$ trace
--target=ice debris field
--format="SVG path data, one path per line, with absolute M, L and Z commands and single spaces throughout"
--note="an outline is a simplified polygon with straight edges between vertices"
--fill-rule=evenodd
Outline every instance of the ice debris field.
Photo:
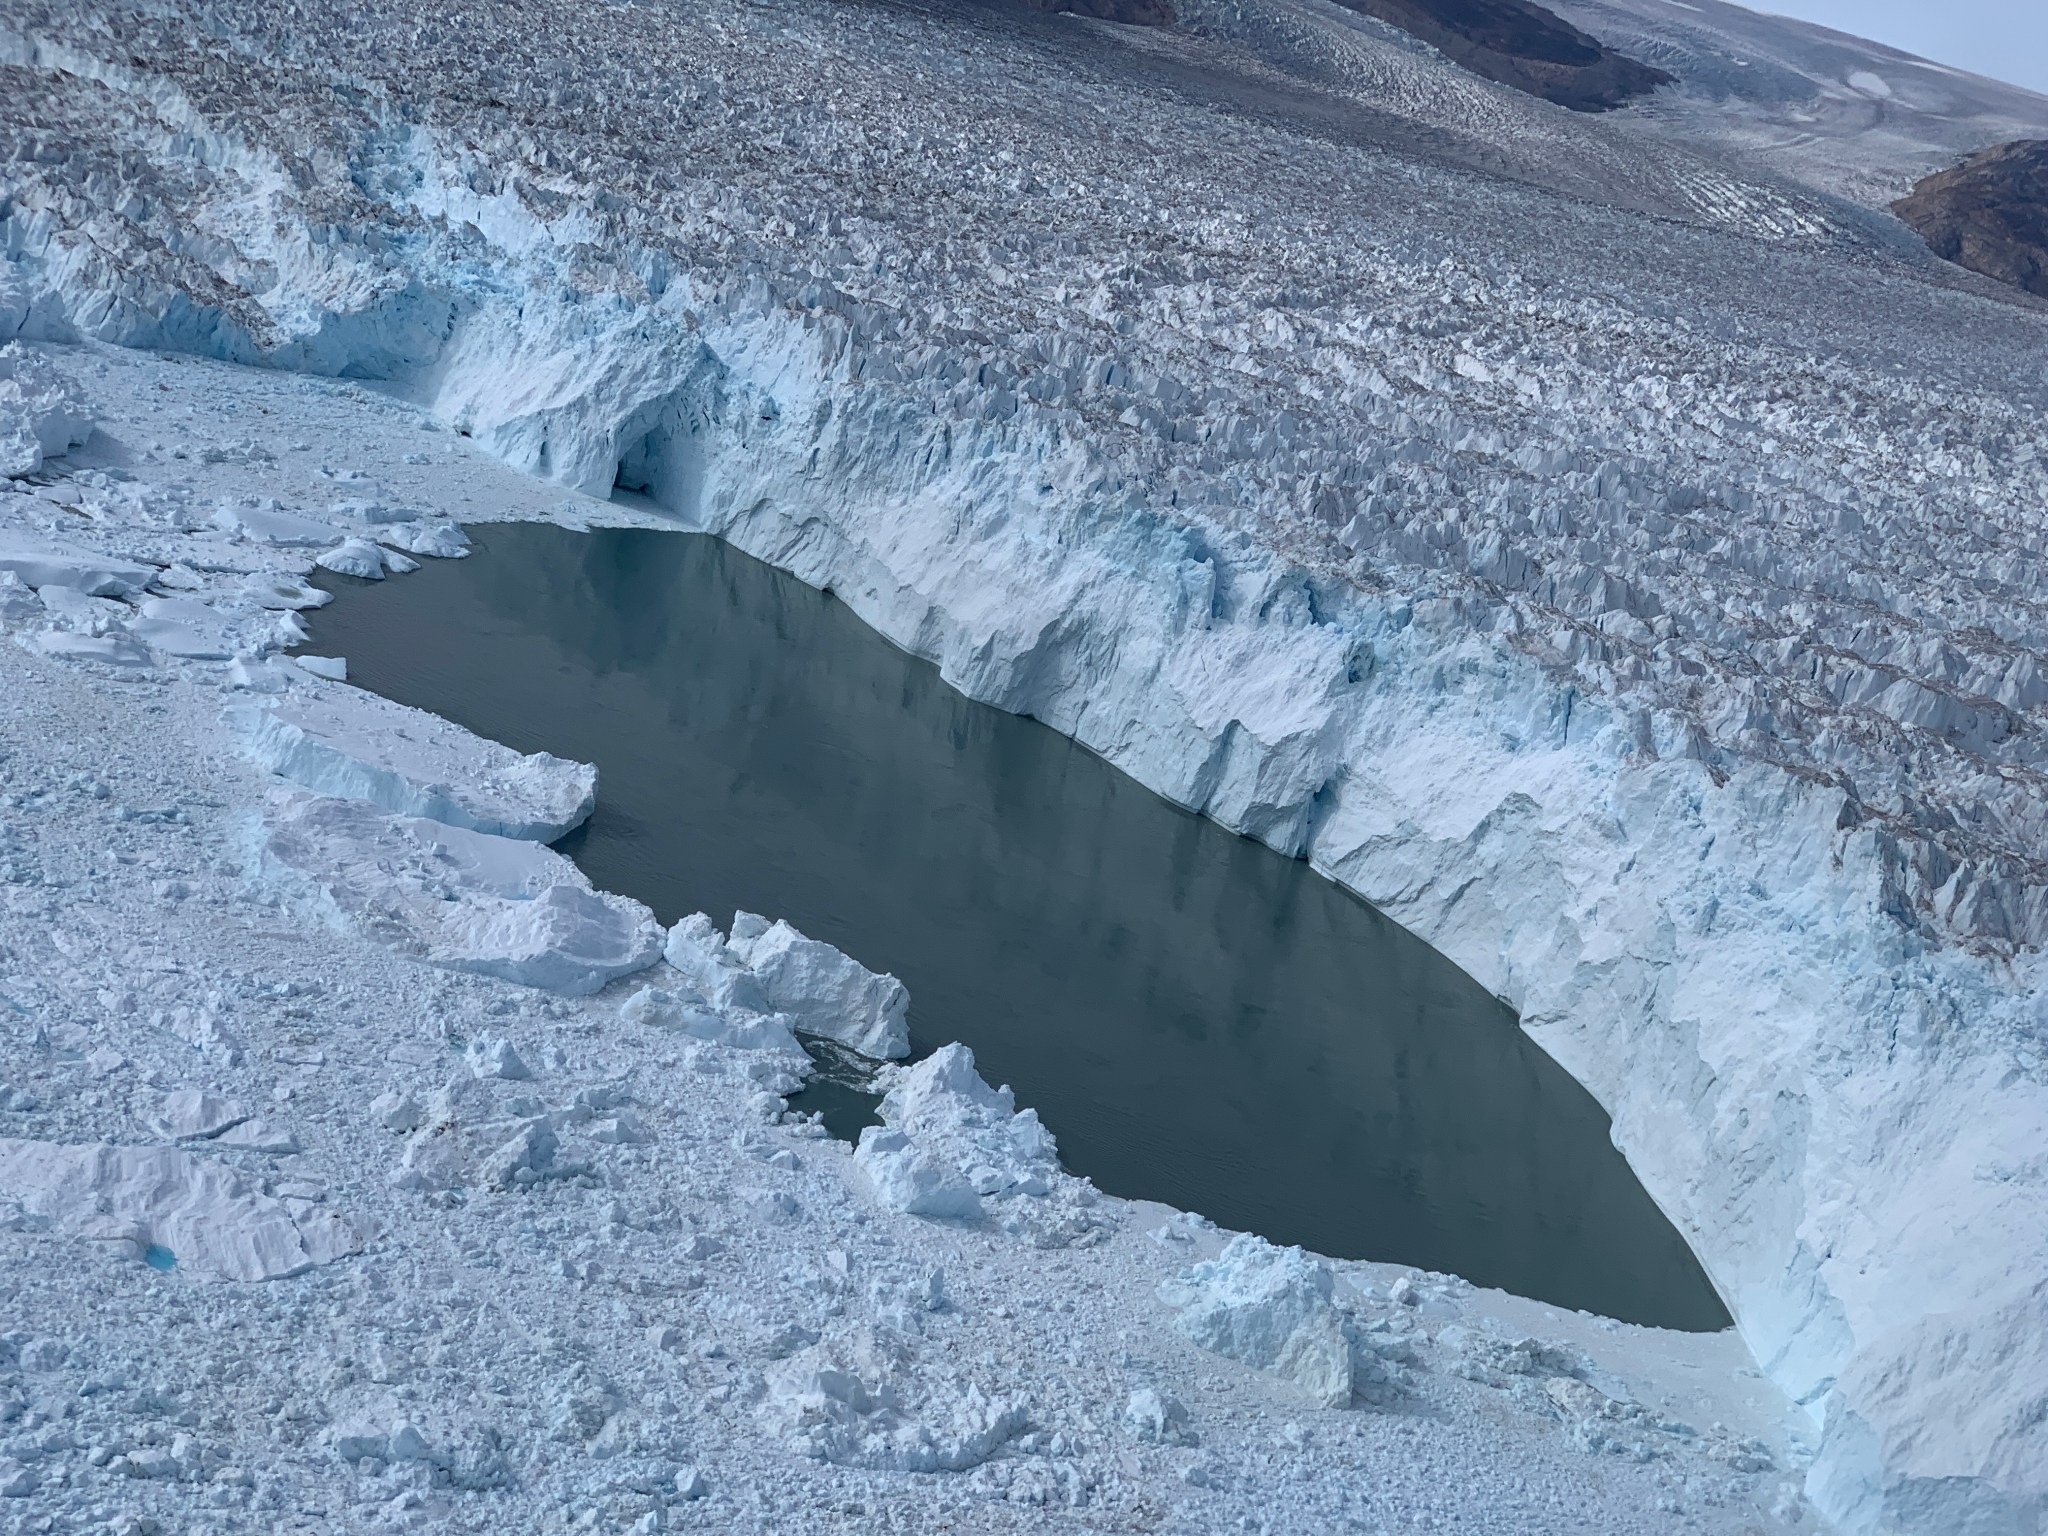
M 0 19 L 0 335 L 0 708 L 0 1031 L 7 1283 L 0 1513 L 31 1528 L 619 1528 L 1775 1530 L 2038 1532 L 2048 1505 L 2048 1116 L 2044 1010 L 2042 310 L 1937 262 L 1881 209 L 1968 135 L 2042 133 L 2048 102 L 1727 7 L 1571 6 L 1686 79 L 1637 110 L 1583 119 L 1478 80 L 1374 22 L 1306 0 L 1189 1 L 1172 31 L 921 2 L 356 8 L 21 4 Z M 536 840 L 589 802 L 575 763 L 524 760 L 346 688 L 346 657 L 295 656 L 316 568 L 373 580 L 462 553 L 464 520 L 617 517 L 615 489 L 829 589 L 968 694 L 1046 720 L 1177 802 L 1315 863 L 1494 989 L 1613 1116 L 1616 1143 L 1715 1279 L 1738 1333 L 1699 1341 L 1608 1327 L 1432 1278 L 1288 1254 L 1098 1194 L 1061 1173 L 1043 1128 L 948 1052 L 900 1073 L 882 1127 L 847 1151 L 782 1109 L 803 1068 L 790 1023 L 887 1048 L 903 1017 L 889 983 L 761 918 L 664 930 Z

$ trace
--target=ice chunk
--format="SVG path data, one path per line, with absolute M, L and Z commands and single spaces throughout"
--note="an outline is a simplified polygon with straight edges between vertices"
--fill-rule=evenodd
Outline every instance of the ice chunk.
M 322 690 L 320 694 L 270 708 L 241 705 L 230 708 L 227 717 L 253 758 L 265 769 L 320 794 L 369 801 L 389 811 L 510 838 L 552 841 L 586 820 L 595 803 L 596 769 L 545 753 L 525 754 L 473 734 L 444 719 L 358 690 Z
M 387 542 L 412 554 L 441 558 L 462 558 L 470 554 L 470 540 L 460 526 L 450 521 L 430 524 L 408 524 L 385 529 L 380 536 Z
M 489 1034 L 480 1034 L 470 1041 L 464 1057 L 472 1074 L 479 1079 L 528 1080 L 533 1075 L 511 1043 L 501 1037 Z
M 141 616 L 127 622 L 127 628 L 139 641 L 164 654 L 190 659 L 227 660 L 234 654 L 226 635 L 227 617 L 206 604 L 189 599 L 149 598 L 141 604 Z
M 701 1040 L 747 1050 L 777 1052 L 801 1061 L 809 1060 L 790 1027 L 786 1015 L 763 1014 L 737 1008 L 720 1011 L 658 987 L 642 987 L 621 1005 L 620 1017 L 627 1022 L 677 1032 Z
M 289 792 L 274 797 L 266 810 L 266 858 L 270 877 L 316 890 L 337 918 L 377 942 L 427 963 L 575 995 L 594 993 L 611 980 L 645 968 L 659 957 L 662 931 L 644 906 L 628 898 L 594 891 L 571 862 L 543 846 L 412 817 L 390 815 L 368 802 Z
M 155 567 L 109 557 L 57 543 L 25 542 L 0 534 L 0 572 L 12 572 L 27 586 L 39 589 L 50 586 L 68 588 L 89 596 L 127 597 L 145 588 L 157 574 Z
M 410 1093 L 391 1089 L 373 1100 L 370 1109 L 373 1119 L 386 1130 L 398 1133 L 407 1133 L 419 1128 L 424 1116 L 417 1101 Z
M 829 944 L 807 938 L 783 920 L 771 924 L 755 914 L 737 913 L 726 948 L 760 980 L 771 1009 L 790 1015 L 798 1030 L 834 1039 L 871 1058 L 898 1058 L 908 1055 L 907 991 L 895 976 L 874 973 Z
M 311 675 L 330 681 L 345 682 L 347 677 L 346 658 L 311 655 L 299 655 L 292 658 L 295 664 Z
M 23 644 L 40 654 L 60 659 L 92 662 L 124 668 L 142 668 L 154 666 L 155 662 L 150 652 L 123 629 L 114 629 L 103 635 L 88 635 L 54 630 L 20 637 Z
M 0 348 L 0 478 L 32 475 L 47 458 L 62 456 L 72 446 L 86 442 L 94 427 L 81 394 L 45 357 L 14 342 Z
M 287 1155 L 300 1150 L 295 1136 L 288 1130 L 264 1119 L 250 1119 L 232 1127 L 214 1139 L 213 1145 L 274 1155 Z
M 956 1041 L 914 1066 L 892 1070 L 878 1113 L 887 1125 L 915 1136 L 927 1153 L 957 1166 L 977 1191 L 985 1195 L 1024 1194 L 1047 1195 L 1057 1173 L 1056 1146 L 1033 1110 L 1014 1111 L 1014 1099 L 1008 1088 L 993 1089 L 978 1075 L 971 1050 Z
M 267 695 L 287 693 L 297 679 L 293 674 L 297 669 L 287 667 L 275 661 L 248 656 L 237 656 L 226 670 L 226 681 L 232 689 Z
M 663 953 L 669 965 L 681 974 L 717 1010 L 743 1009 L 758 1012 L 771 1011 L 765 988 L 726 943 L 707 915 L 697 912 L 678 921 L 667 934 Z
M 351 1223 L 313 1205 L 296 1215 L 286 1203 L 253 1190 L 232 1167 L 171 1147 L 136 1148 L 0 1138 L 0 1185 L 16 1203 L 66 1235 L 118 1243 L 138 1258 L 151 1247 L 172 1253 L 178 1267 L 232 1280 L 257 1281 L 288 1277 L 356 1252 L 362 1243 Z
M 1131 1393 L 1124 1412 L 1124 1421 L 1133 1434 L 1142 1441 L 1173 1445 L 1185 1445 L 1194 1443 L 1187 1409 L 1177 1400 L 1150 1387 L 1143 1387 Z
M 423 1432 L 411 1422 L 402 1419 L 388 1425 L 371 1418 L 348 1418 L 334 1425 L 328 1432 L 329 1443 L 343 1462 L 354 1464 L 366 1458 L 395 1463 L 430 1462 L 435 1459 Z
M 994 1090 L 979 1076 L 971 1049 L 957 1042 L 944 1046 L 920 1063 L 897 1071 L 883 1105 L 884 1116 L 892 1125 L 918 1132 L 1010 1118 L 1015 1104 L 1009 1089 Z
M 892 1211 L 938 1219 L 977 1221 L 983 1214 L 980 1198 L 958 1171 L 924 1152 L 908 1134 L 891 1128 L 870 1125 L 863 1130 L 853 1159 L 878 1204 Z
M 90 635 L 99 635 L 122 629 L 129 610 L 122 604 L 111 599 L 89 596 L 74 589 L 53 584 L 44 586 L 36 596 L 49 622 L 55 628 Z
M 989 1397 L 976 1386 L 948 1378 L 921 1384 L 899 1379 L 904 1357 L 873 1338 L 814 1344 L 767 1368 L 761 1414 L 775 1430 L 826 1462 L 883 1471 L 915 1472 L 964 1471 L 980 1465 L 1026 1428 L 1028 1417 L 1020 1405 Z
M 39 617 L 43 606 L 37 601 L 34 591 L 12 570 L 0 570 L 0 624 L 12 626 L 28 622 Z
M 1353 1394 L 1351 1349 L 1331 1300 L 1333 1280 L 1328 1264 L 1308 1258 L 1299 1248 L 1277 1248 L 1254 1235 L 1234 1236 L 1219 1256 L 1159 1285 L 1160 1300 L 1179 1309 L 1176 1330 L 1202 1348 L 1293 1381 L 1318 1407 L 1347 1407 Z
M 414 522 L 419 514 L 411 509 L 370 498 L 340 500 L 330 507 L 332 517 L 377 525 L 404 524 Z
M 315 564 L 338 574 L 369 580 L 382 580 L 388 569 L 393 568 L 392 557 L 377 543 L 359 538 L 348 538 L 316 558 Z
M 341 531 L 330 524 L 278 510 L 230 504 L 219 507 L 210 519 L 212 526 L 224 532 L 236 533 L 246 538 L 278 547 L 323 547 L 341 537 Z
M 250 578 L 242 588 L 242 595 L 257 606 L 265 609 L 298 611 L 320 607 L 332 601 L 332 593 L 293 579 L 277 576 L 263 575 Z

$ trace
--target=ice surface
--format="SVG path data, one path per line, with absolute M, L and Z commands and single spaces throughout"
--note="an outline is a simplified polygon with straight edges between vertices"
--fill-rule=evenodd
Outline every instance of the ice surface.
M 0 533 L 0 572 L 10 572 L 30 588 L 58 587 L 93 596 L 124 597 L 140 591 L 156 577 L 156 568 L 118 560 L 54 543 L 27 543 Z
M 0 479 L 30 475 L 40 469 L 45 459 L 63 456 L 69 448 L 84 443 L 93 431 L 92 422 L 79 389 L 40 355 L 14 342 L 0 346 Z M 14 328 L 0 324 L 0 334 L 12 334 Z
M 260 766 L 318 794 L 367 800 L 397 814 L 425 818 L 502 837 L 551 842 L 586 820 L 596 802 L 597 770 L 543 753 L 527 755 L 479 737 L 445 720 L 356 689 L 327 688 L 269 706 L 236 706 L 229 721 Z
M 340 531 L 330 524 L 275 509 L 226 504 L 216 511 L 211 520 L 215 527 L 275 546 L 318 548 L 334 545 L 341 536 Z
M 1644 1401 L 1662 1373 L 1686 1418 L 1781 1442 L 1789 1431 L 1734 1340 L 1615 1331 L 1437 1277 L 1403 1276 L 1416 1307 L 1381 1302 L 1386 1266 L 1341 1266 L 1340 1294 L 1361 1320 L 1360 1397 L 1396 1392 L 1404 1413 L 1325 1415 L 1283 1377 L 1232 1366 L 1180 1336 L 1154 1290 L 1221 1244 L 1202 1223 L 1104 1197 L 1059 1170 L 1042 1130 L 952 1051 L 888 1078 L 895 1127 L 977 1196 L 980 1222 L 902 1214 L 877 1202 L 852 1150 L 784 1107 L 807 1062 L 783 1016 L 732 1004 L 753 980 L 705 919 L 669 947 L 732 1005 L 717 1006 L 682 969 L 658 966 L 587 999 L 548 995 L 473 972 L 430 968 L 372 942 L 311 877 L 269 866 L 258 850 L 265 776 L 249 770 L 223 716 L 230 695 L 314 703 L 325 690 L 261 644 L 248 588 L 295 581 L 304 553 L 226 540 L 199 515 L 223 498 L 327 509 L 344 462 L 437 516 L 469 496 L 509 513 L 552 512 L 562 496 L 470 456 L 413 470 L 422 418 L 354 387 L 91 349 L 56 355 L 93 373 L 119 447 L 139 415 L 198 447 L 89 494 L 113 498 L 93 525 L 41 498 L 0 496 L 0 528 L 170 561 L 162 587 L 233 614 L 241 661 L 117 674 L 0 646 L 0 1021 L 0 1131 L 55 1146 L 123 1145 L 182 1090 L 252 1114 L 211 1138 L 155 1149 L 222 1164 L 306 1231 L 334 1211 L 365 1246 L 279 1287 L 226 1283 L 169 1246 L 84 1242 L 0 1186 L 0 1404 L 63 1401 L 62 1418 L 9 1420 L 0 1470 L 33 1516 L 140 1536 L 145 1524 L 262 1536 L 314 1506 L 353 1527 L 533 1528 L 742 1530 L 791 1507 L 821 1536 L 867 1536 L 878 1521 L 1015 1536 L 1162 1522 L 1187 1530 L 1492 1524 L 1542 1535 L 1663 1536 L 1676 1505 L 1713 1536 L 1802 1528 L 1772 1515 L 1784 1478 L 1712 1437 L 1641 1432 L 1650 1460 L 1578 1432 L 1618 1423 L 1590 1398 L 1564 1412 L 1535 1377 L 1470 1381 L 1428 1333 L 1518 1306 L 1521 1333 L 1562 1337 L 1627 1377 L 1599 1389 Z M 376 844 L 376 879 L 459 909 L 471 880 L 424 847 L 457 834 L 422 826 L 421 839 Z M 251 419 L 308 450 L 203 458 L 208 443 L 246 439 Z M 1143 1389 L 1158 1393 L 1167 1430 L 1147 1439 L 1125 1415 Z M 512 1051 L 529 1077 L 474 1076 L 465 1056 Z M 520 893 L 529 843 L 481 883 Z M 188 503 L 175 494 L 189 464 L 207 478 Z
M 1687 78 L 1650 110 L 1582 123 L 1508 96 L 1333 8 L 1188 0 L 1185 27 L 1137 43 L 1093 27 L 792 0 L 773 47 L 743 6 L 535 14 L 551 35 L 547 76 L 502 62 L 500 14 L 464 4 L 424 28 L 375 4 L 317 40 L 332 77 L 307 72 L 303 16 L 259 4 L 216 19 L 29 5 L 6 19 L 0 333 L 164 348 L 396 381 L 438 419 L 341 381 L 303 380 L 276 472 L 355 462 L 332 423 L 369 423 L 395 496 L 459 516 L 482 450 L 578 492 L 638 485 L 669 511 L 831 590 L 965 691 L 1065 729 L 1171 798 L 1318 864 L 1496 989 L 1614 1115 L 1617 1144 L 1702 1255 L 1768 1377 L 1826 1430 L 1810 1486 L 1849 1527 L 2016 1522 L 2040 1505 L 2047 1430 L 2015 1373 L 1994 1371 L 1962 1414 L 1959 1362 L 2003 1357 L 2048 1259 L 2039 1014 L 2044 657 L 2039 591 L 2039 319 L 1942 270 L 1876 207 L 1967 140 L 2042 132 L 2041 100 L 1729 7 L 1614 0 L 1563 6 L 1580 25 Z M 106 560 L 172 541 L 276 608 L 320 602 L 267 547 L 178 528 L 174 474 L 266 496 L 250 422 L 197 395 L 186 363 L 152 377 L 180 410 L 98 377 L 151 508 L 67 477 L 56 500 L 6 494 L 8 539 L 102 543 Z M 327 509 L 353 469 L 288 488 L 279 505 Z M 1881 110 L 1844 82 L 1866 68 L 1893 90 Z M 182 689 L 169 668 L 89 686 Z M 7 646 L 6 664 L 65 672 L 63 660 Z M 389 100 L 434 102 L 426 118 L 380 116 Z
M 346 1219 L 323 1209 L 295 1217 L 286 1203 L 254 1191 L 232 1167 L 172 1148 L 137 1148 L 0 1138 L 0 1189 L 24 1210 L 67 1236 L 105 1242 L 138 1261 L 150 1246 L 170 1250 L 180 1267 L 232 1281 L 280 1280 L 347 1256 L 361 1247 L 358 1235 Z
M 1198 1347 L 1277 1374 L 1296 1385 L 1318 1408 L 1348 1407 L 1354 1391 L 1351 1348 L 1332 1300 L 1333 1278 L 1328 1265 L 1292 1248 L 1278 1248 L 1249 1233 L 1233 1238 L 1220 1255 L 1160 1284 L 1160 1299 L 1178 1309 L 1175 1328 Z
M 431 964 L 480 973 L 572 995 L 594 992 L 617 977 L 643 970 L 659 958 L 663 933 L 644 907 L 628 898 L 593 891 L 573 863 L 543 846 L 383 811 L 369 802 L 291 792 L 274 795 L 265 812 L 265 855 L 281 880 L 301 879 L 321 893 L 332 912 L 368 938 Z
M 974 1221 L 983 1215 L 980 1199 L 958 1170 L 928 1153 L 903 1131 L 877 1126 L 864 1127 L 855 1154 L 855 1165 L 861 1170 L 877 1203 L 892 1211 L 929 1218 Z
M 389 569 L 396 569 L 394 556 L 375 542 L 359 538 L 347 538 L 316 558 L 316 564 L 335 573 L 368 580 L 383 580 Z
M 760 984 L 769 1009 L 789 1015 L 796 1029 L 831 1038 L 867 1056 L 886 1060 L 909 1054 L 907 1021 L 908 993 L 894 976 L 871 972 L 832 946 L 806 937 L 786 922 L 740 911 L 735 917 L 726 949 Z

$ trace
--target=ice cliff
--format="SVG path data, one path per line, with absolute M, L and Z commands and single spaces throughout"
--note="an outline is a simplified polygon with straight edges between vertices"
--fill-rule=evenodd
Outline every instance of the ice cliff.
M 1530 1032 L 1601 1099 L 1642 1182 L 1694 1243 L 1763 1369 L 1825 1429 L 1809 1491 L 1846 1530 L 2036 1530 L 2048 1493 L 2038 1366 L 2048 1245 L 2041 981 L 2048 635 L 2042 584 L 2039 318 L 1944 285 L 1873 233 L 1872 215 L 1811 187 L 1498 93 L 1351 24 L 1274 6 L 1257 35 L 1191 4 L 1187 39 L 1109 38 L 1066 58 L 998 25 L 820 5 L 580 18 L 545 67 L 494 65 L 488 8 L 457 6 L 418 26 L 374 7 L 309 53 L 300 12 L 256 5 L 212 31 L 191 16 L 17 6 L 0 38 L 0 328 L 392 381 L 513 466 L 595 496 L 626 488 L 837 595 L 967 693 L 1065 730 L 1163 794 L 1314 864 L 1416 931 L 1517 1007 Z M 1326 142 L 1328 117 L 1236 117 L 1187 82 L 1238 68 L 1256 43 L 1314 107 L 1382 124 L 1367 144 Z M 807 1359 L 775 1392 L 795 1432 L 865 1446 L 839 1357 Z M 616 910 L 591 982 L 649 958 L 639 920 Z M 287 803 L 290 863 L 319 866 L 317 802 Z M 404 942 L 454 957 L 472 937 L 434 929 Z M 864 1149 L 879 1186 L 907 1147 Z M 1182 88 L 1158 85 L 1146 49 L 1166 49 Z

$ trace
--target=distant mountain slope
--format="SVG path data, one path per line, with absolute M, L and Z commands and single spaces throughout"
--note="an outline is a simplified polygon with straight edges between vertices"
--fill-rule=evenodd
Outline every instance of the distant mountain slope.
M 1885 209 L 1923 177 L 1991 144 L 2048 136 L 2048 96 L 1937 64 L 1845 33 L 1715 0 L 1553 0 L 1554 7 L 1569 23 L 1600 36 L 1607 45 L 1676 75 L 1677 83 L 1622 117 L 1629 127 L 1699 151 L 1718 149 L 1737 158 L 1751 173 L 1768 171 L 1874 210 Z
M 1177 18 L 1173 7 L 1165 0 L 1022 0 L 1030 9 L 1053 14 L 1070 13 L 1086 17 L 1127 24 L 1160 26 L 1173 24 Z
M 1481 76 L 1578 111 L 1608 111 L 1673 80 L 1673 76 L 1615 52 L 1550 11 L 1525 0 L 1337 0 L 1346 7 L 1384 20 L 1432 44 L 1449 59 Z

